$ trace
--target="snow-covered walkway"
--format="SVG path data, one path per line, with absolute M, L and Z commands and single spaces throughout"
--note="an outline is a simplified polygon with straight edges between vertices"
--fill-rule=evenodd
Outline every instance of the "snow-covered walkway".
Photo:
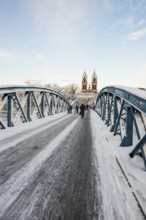
M 88 110 L 82 120 L 78 114 L 67 115 L 65 113 L 40 120 L 22 126 L 1 131 L 0 136 L 0 219 L 9 220 L 42 220 L 91 220 L 102 219 L 117 220 L 121 219 L 126 220 L 141 220 L 145 219 L 146 212 L 144 208 L 146 201 L 146 187 L 144 183 L 146 183 L 146 172 L 141 169 L 141 162 L 129 159 L 128 154 L 129 148 L 119 148 L 119 136 L 115 137 L 104 124 L 95 112 Z
M 121 140 L 120 136 L 114 136 L 110 131 L 110 127 L 106 126 L 104 121 L 94 112 L 93 111 L 91 115 L 92 119 L 92 123 L 91 123 L 93 138 L 93 146 L 96 150 L 96 155 L 99 166 L 98 170 L 101 179 L 102 195 L 103 211 L 105 219 L 131 219 L 129 220 L 138 219 L 146 219 L 146 173 L 144 169 L 144 165 L 142 159 L 138 157 L 133 159 L 129 158 L 129 154 L 132 150 L 132 147 L 120 147 Z

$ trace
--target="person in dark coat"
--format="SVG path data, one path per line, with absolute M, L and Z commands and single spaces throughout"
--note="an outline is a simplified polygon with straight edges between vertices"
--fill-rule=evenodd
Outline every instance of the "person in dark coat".
M 80 112 L 82 119 L 84 117 L 85 105 L 83 104 L 81 104 L 80 108 Z
M 72 107 L 73 106 L 69 105 L 67 107 L 68 114 L 71 114 L 72 112 Z
M 76 105 L 75 110 L 76 108 L 76 113 L 78 113 L 78 105 Z

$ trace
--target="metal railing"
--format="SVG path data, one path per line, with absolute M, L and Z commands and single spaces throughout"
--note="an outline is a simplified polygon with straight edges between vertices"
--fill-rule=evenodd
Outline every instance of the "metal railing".
M 146 91 L 141 91 L 141 90 L 128 87 L 109 86 L 102 89 L 99 93 L 97 97 L 95 109 L 96 111 L 102 119 L 102 120 L 106 121 L 106 125 L 111 127 L 110 131 L 115 135 L 119 134 L 121 137 L 121 141 L 120 146 L 126 147 L 129 146 L 133 146 L 133 150 L 129 155 L 133 157 L 138 154 L 142 156 L 144 164 L 146 170 L 146 158 L 145 154 L 146 134 Z
M 46 88 L 37 87 L 31 86 L 11 86 L 3 87 L 5 86 L 1 87 L 0 88 L 0 129 L 4 129 L 8 127 L 12 127 L 21 122 L 22 123 L 29 122 L 37 118 L 39 119 L 44 117 L 62 112 L 67 110 L 68 102 L 68 100 L 60 93 L 50 89 Z

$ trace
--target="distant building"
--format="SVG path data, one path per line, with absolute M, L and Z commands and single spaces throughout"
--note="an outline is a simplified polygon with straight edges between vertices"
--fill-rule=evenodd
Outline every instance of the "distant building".
M 85 92 L 87 92 L 87 84 L 88 80 L 87 79 L 87 75 L 85 71 L 84 72 L 82 78 L 82 90 L 83 94 Z
M 82 80 L 81 91 L 77 96 L 77 101 L 78 99 L 79 103 L 85 103 L 83 104 L 88 105 L 92 106 L 95 101 L 97 97 L 97 75 L 95 71 L 93 73 L 91 78 L 91 82 L 88 82 L 87 72 L 86 74 L 85 70 L 82 76 Z
M 91 82 L 91 88 L 90 86 L 90 82 L 88 85 L 88 80 L 86 72 L 84 71 L 82 78 L 82 93 L 97 93 L 97 75 L 95 71 L 93 72 Z

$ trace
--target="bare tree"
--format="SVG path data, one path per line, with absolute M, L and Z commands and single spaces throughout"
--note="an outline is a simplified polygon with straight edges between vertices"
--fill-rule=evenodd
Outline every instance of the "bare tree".
M 67 85 L 63 87 L 62 88 L 62 94 L 63 92 L 66 96 L 72 98 L 70 99 L 75 99 L 76 97 L 76 95 L 79 91 L 79 87 L 75 84 L 69 84 L 71 85 Z
M 43 85 L 37 80 L 29 80 L 25 81 L 26 84 L 30 86 L 37 86 L 41 87 Z
M 54 83 L 52 84 L 44 84 L 42 85 L 39 81 L 35 80 L 27 80 L 25 83 L 28 85 L 32 86 L 36 86 L 45 87 L 56 91 L 61 93 L 66 97 L 70 99 L 74 99 L 76 98 L 76 94 L 79 92 L 79 88 L 76 84 L 72 84 L 61 87 L 58 85 Z

